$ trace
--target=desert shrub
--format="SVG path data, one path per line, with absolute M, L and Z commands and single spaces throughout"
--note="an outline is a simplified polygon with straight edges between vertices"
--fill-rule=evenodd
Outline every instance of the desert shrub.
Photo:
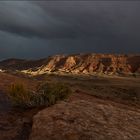
M 44 99 L 47 100 L 48 105 L 51 105 L 57 103 L 55 102 L 59 100 L 63 100 L 65 99 L 70 95 L 71 91 L 70 87 L 67 85 L 63 83 L 52 83 L 54 84 L 49 83 L 45 83 L 45 84 L 40 85 L 37 91 L 38 91 L 38 93 L 43 95 Z
M 29 91 L 25 88 L 23 84 L 21 84 L 15 83 L 17 84 L 12 84 L 9 89 L 8 95 L 12 102 L 15 106 L 23 106 L 23 107 L 27 105 L 28 104 L 30 104 L 30 97 L 31 95 Z
M 49 84 L 51 83 L 46 83 L 41 85 L 40 85 L 35 92 L 27 90 L 22 84 L 15 84 L 11 85 L 9 92 L 9 97 L 14 105 L 17 106 L 19 106 L 25 108 L 33 107 L 44 106 L 49 106 L 55 104 L 57 101 L 66 99 L 69 95 L 71 93 L 71 89 L 66 85 L 62 83 L 57 83 Z

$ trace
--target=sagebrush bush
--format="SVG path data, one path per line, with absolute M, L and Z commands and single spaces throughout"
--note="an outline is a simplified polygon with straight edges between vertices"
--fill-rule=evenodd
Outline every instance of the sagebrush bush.
M 51 83 L 46 83 L 41 85 L 40 85 L 35 92 L 27 90 L 22 84 L 15 84 L 11 85 L 9 92 L 9 97 L 14 105 L 17 106 L 24 107 L 22 108 L 36 107 L 45 105 L 48 106 L 55 104 L 57 100 L 63 100 L 68 97 L 71 92 L 71 89 L 66 85 L 62 83 L 57 83 L 49 84 Z
M 30 100 L 30 94 L 28 90 L 22 85 L 24 84 L 20 84 L 16 83 L 17 84 L 12 84 L 10 87 L 9 91 L 9 95 L 8 93 L 10 99 L 11 99 L 13 104 L 17 106 L 27 106 L 25 105 L 29 104 Z
M 53 104 L 57 101 L 59 100 L 63 100 L 68 97 L 71 92 L 71 89 L 66 84 L 62 83 L 57 83 L 49 84 L 51 83 L 46 83 L 44 84 L 40 86 L 39 85 L 38 92 L 39 94 L 43 94 L 45 99 L 47 100 L 48 104 L 49 105 Z

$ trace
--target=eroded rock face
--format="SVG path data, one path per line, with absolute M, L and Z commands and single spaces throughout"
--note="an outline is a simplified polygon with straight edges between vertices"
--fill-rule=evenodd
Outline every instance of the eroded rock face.
M 64 56 L 60 56 L 62 55 L 52 57 L 48 63 L 40 68 L 35 72 L 38 74 L 46 73 L 51 71 L 51 72 L 55 71 L 56 72 L 64 72 L 76 74 L 124 74 L 139 73 L 140 65 L 140 56 L 131 56 L 123 55 L 97 54 L 79 54 L 81 55 Z
M 30 136 L 30 140 L 136 140 L 140 139 L 140 112 L 136 112 L 108 104 L 104 104 L 91 102 L 90 101 L 78 100 L 79 101 L 74 101 L 70 103 L 64 102 L 62 102 L 53 106 L 54 107 L 47 108 L 41 111 L 34 117 L 32 131 Z
M 18 60 L 18 61 L 9 60 L 1 62 L 0 63 L 0 67 L 4 68 L 4 67 L 8 66 L 8 68 L 18 68 L 16 69 L 21 70 L 25 73 L 28 73 L 34 75 L 42 74 L 46 73 L 50 73 L 54 72 L 58 73 L 62 72 L 66 73 L 81 74 L 106 74 L 110 75 L 115 74 L 130 74 L 135 73 L 140 74 L 140 55 L 122 55 L 104 54 L 79 54 L 75 55 L 58 55 L 52 56 L 47 59 L 43 59 L 35 61 L 28 61 L 22 60 L 22 62 Z
M 61 55 L 56 55 L 56 56 L 49 58 L 49 60 L 47 64 L 47 65 L 42 66 L 41 70 L 43 71 L 41 72 L 50 71 L 51 72 L 52 71 L 56 71 L 59 67 L 59 66 L 63 65 L 61 64 L 62 58 L 63 60 L 65 56 Z M 60 63 L 60 64 L 59 65 L 59 63 Z

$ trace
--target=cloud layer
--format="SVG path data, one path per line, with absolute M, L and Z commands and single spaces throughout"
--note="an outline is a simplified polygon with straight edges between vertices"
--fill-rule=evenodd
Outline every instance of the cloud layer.
M 54 2 L 48 1 L 0 1 L 0 40 L 1 44 L 0 49 L 0 54 L 1 58 L 10 57 L 29 57 L 34 58 L 47 56 L 51 54 L 62 53 L 67 53 L 90 52 L 90 51 L 97 52 L 112 52 L 116 53 L 133 52 L 140 52 L 140 40 L 139 42 L 140 30 L 139 26 L 140 24 L 140 2 L 136 1 L 122 2 L 103 1 L 98 2 L 94 1 L 82 1 L 84 2 L 76 1 L 52 1 Z M 43 52 L 46 51 L 46 54 Z

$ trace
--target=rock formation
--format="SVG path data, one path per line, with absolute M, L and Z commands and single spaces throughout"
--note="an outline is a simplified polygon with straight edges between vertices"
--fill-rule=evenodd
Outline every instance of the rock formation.
M 54 56 L 49 60 L 47 64 L 46 64 L 41 67 L 39 67 L 37 71 L 31 71 L 35 74 L 42 74 L 50 72 L 58 72 L 78 74 L 109 74 L 107 75 L 116 74 L 126 74 L 139 73 L 140 65 L 140 56 L 134 56 L 120 55 L 116 55 L 98 54 L 81 54 L 81 55 L 59 56 Z
M 13 60 L 10 61 L 6 60 L 0 63 L 0 68 L 13 68 L 18 70 L 22 70 L 25 73 L 33 74 L 33 75 L 56 72 L 57 73 L 63 73 L 82 74 L 105 74 L 109 75 L 116 74 L 118 75 L 123 74 L 131 74 L 135 73 L 136 74 L 140 74 L 140 55 L 127 55 L 99 54 L 78 54 L 76 55 L 58 55 L 52 56 L 46 59 L 37 60 L 32 61 L 18 60 L 19 61 Z
M 30 140 L 85 140 L 136 140 L 140 139 L 140 113 L 131 110 L 127 110 L 124 108 L 120 108 L 119 106 L 115 106 L 108 103 L 109 104 L 103 104 L 95 101 L 93 102 L 81 100 L 77 100 L 70 103 L 64 102 L 62 102 L 53 106 L 54 107 L 47 108 L 41 111 L 34 117 L 32 131 L 30 136 Z

